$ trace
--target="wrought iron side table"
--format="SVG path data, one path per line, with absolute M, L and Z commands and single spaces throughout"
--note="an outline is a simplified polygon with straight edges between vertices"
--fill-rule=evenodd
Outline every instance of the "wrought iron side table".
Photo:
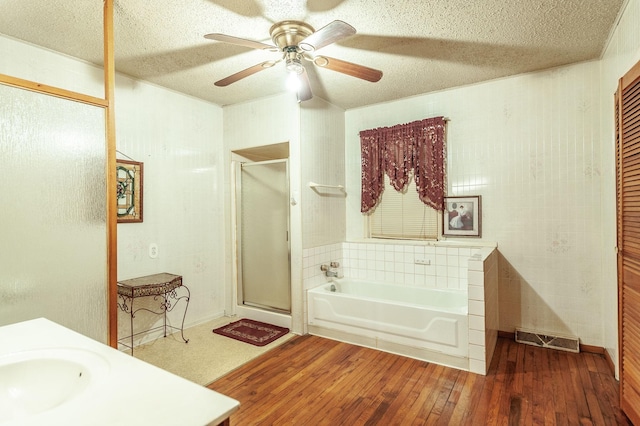
M 167 337 L 167 329 L 179 330 L 184 343 L 188 343 L 184 336 L 184 323 L 190 299 L 190 290 L 182 282 L 182 276 L 168 273 L 157 274 L 119 281 L 117 285 L 118 295 L 118 306 L 120 310 L 130 314 L 130 335 L 119 339 L 118 343 L 130 349 L 133 356 L 133 341 L 135 336 L 158 329 L 164 329 L 164 337 Z M 146 330 L 134 334 L 134 318 L 138 311 L 146 311 L 163 316 L 163 325 Z M 181 299 L 185 299 L 186 303 L 181 326 L 180 328 L 167 324 L 167 312 L 172 311 Z M 145 307 L 134 308 L 134 299 L 141 297 L 149 297 L 153 295 L 153 300 L 159 302 L 158 311 Z M 184 294 L 179 296 L 179 292 Z M 129 344 L 125 342 L 129 340 Z

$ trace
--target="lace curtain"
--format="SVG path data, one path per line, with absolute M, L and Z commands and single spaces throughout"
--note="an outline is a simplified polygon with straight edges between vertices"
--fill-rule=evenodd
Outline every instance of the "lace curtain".
M 398 191 L 404 190 L 408 184 L 412 171 L 420 200 L 435 209 L 443 211 L 446 148 L 444 143 L 445 135 L 445 121 L 443 117 L 435 117 L 406 124 L 360 131 L 362 176 L 362 192 L 361 213 L 367 213 L 377 205 L 384 189 L 384 172 L 388 175 L 392 186 Z

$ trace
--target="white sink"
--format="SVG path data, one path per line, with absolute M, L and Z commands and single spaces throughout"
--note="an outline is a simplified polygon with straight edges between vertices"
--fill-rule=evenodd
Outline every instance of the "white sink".
M 0 426 L 68 426 L 72 425 L 113 426 L 134 426 L 147 425 L 162 426 L 220 424 L 239 408 L 238 401 L 172 374 L 46 319 L 38 318 L 0 327 Z
M 104 357 L 88 350 L 71 348 L 53 348 L 33 350 L 11 353 L 0 356 L 0 423 L 27 417 L 53 409 L 88 393 L 100 384 L 109 372 L 109 364 Z

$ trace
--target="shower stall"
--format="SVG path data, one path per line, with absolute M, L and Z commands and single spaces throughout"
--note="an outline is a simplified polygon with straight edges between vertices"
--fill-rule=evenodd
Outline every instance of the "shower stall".
M 237 268 L 238 284 L 237 289 L 238 305 L 287 315 L 291 314 L 291 298 L 289 216 L 289 179 L 287 158 L 265 161 L 236 163 L 236 214 Z

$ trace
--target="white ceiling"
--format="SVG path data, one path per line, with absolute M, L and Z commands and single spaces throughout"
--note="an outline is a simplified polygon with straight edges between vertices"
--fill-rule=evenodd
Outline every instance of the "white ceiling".
M 305 21 L 317 30 L 334 20 L 343 20 L 357 29 L 357 35 L 320 49 L 317 53 L 382 70 L 385 75 L 375 84 L 306 63 L 314 95 L 347 109 L 516 74 L 599 58 L 624 0 L 349 0 L 126 0 L 114 0 L 116 68 L 119 72 L 222 105 L 233 104 L 286 91 L 284 63 L 260 72 L 226 87 L 215 87 L 214 82 L 265 60 L 279 58 L 279 54 L 256 50 L 205 39 L 203 35 L 216 32 L 271 44 L 269 29 L 275 22 L 292 19 Z M 0 4 L 0 33 L 98 64 L 102 64 L 102 0 L 2 0 Z

